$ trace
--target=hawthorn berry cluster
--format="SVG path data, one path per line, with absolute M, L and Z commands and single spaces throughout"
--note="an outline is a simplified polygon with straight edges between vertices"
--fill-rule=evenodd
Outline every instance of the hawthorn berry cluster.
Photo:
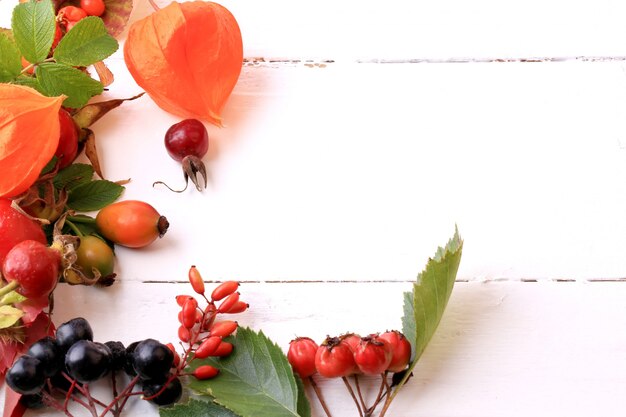
M 119 417 L 128 399 L 134 395 L 160 406 L 166 406 L 179 402 L 183 391 L 181 377 L 189 376 L 202 380 L 218 376 L 219 370 L 211 365 L 201 365 L 191 372 L 186 369 L 192 361 L 213 356 L 227 356 L 233 351 L 233 345 L 222 339 L 236 331 L 238 324 L 233 320 L 216 321 L 218 314 L 232 314 L 245 311 L 249 305 L 239 300 L 238 282 L 228 281 L 216 287 L 208 299 L 204 294 L 204 283 L 196 267 L 192 266 L 189 272 L 189 279 L 192 287 L 207 303 L 206 308 L 200 308 L 197 300 L 191 295 L 180 295 L 175 298 L 181 307 L 179 336 L 183 345 L 184 352 L 179 356 L 172 343 L 164 344 L 154 339 L 146 339 L 132 343 L 126 347 L 119 341 L 100 343 L 93 341 L 93 331 L 88 321 L 81 317 L 75 318 L 59 326 L 54 335 L 43 338 L 34 343 L 25 354 L 18 358 L 6 374 L 7 386 L 21 395 L 20 402 L 28 408 L 52 407 L 68 416 L 72 415 L 68 408 L 71 401 L 80 404 L 95 416 L 104 416 L 110 413 L 115 417 Z M 111 375 L 113 398 L 108 404 L 93 397 L 88 385 L 107 376 Z M 118 376 L 122 373 L 126 374 L 126 386 L 118 391 Z
M 360 417 L 370 417 L 378 405 L 384 400 L 386 404 L 380 415 L 384 415 L 391 397 L 391 389 L 395 381 L 406 372 L 411 356 L 411 345 L 407 338 L 399 331 L 394 330 L 381 333 L 370 334 L 363 337 L 353 333 L 348 333 L 338 337 L 327 337 L 319 346 L 313 339 L 306 337 L 298 337 L 290 342 L 287 358 L 293 369 L 301 378 L 310 381 L 326 413 L 330 417 L 330 412 L 322 397 L 318 387 L 313 378 L 317 374 L 327 378 L 342 378 L 356 405 Z M 358 375 L 380 375 L 381 379 L 379 392 L 372 405 L 367 406 L 359 385 Z M 352 378 L 356 387 L 356 394 L 347 378 Z M 394 374 L 391 383 L 387 380 L 390 374 Z

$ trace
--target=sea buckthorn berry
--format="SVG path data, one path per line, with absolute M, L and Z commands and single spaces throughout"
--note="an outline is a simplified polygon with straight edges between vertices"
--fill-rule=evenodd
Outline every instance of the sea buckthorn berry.
M 235 303 L 234 303 L 232 307 L 227 311 L 221 312 L 224 314 L 236 314 L 241 313 L 245 311 L 249 308 L 249 304 L 240 300 Z
M 223 321 L 215 323 L 211 328 L 209 332 L 210 336 L 226 337 L 233 333 L 238 327 L 238 323 L 235 321 L 226 320 L 228 321 Z
M 233 350 L 233 346 L 231 343 L 222 341 L 214 352 L 209 356 L 213 356 L 222 357 L 227 356 L 231 354 Z
M 405 369 L 409 362 L 411 355 L 411 345 L 407 338 L 400 332 L 395 330 L 383 333 L 379 335 L 379 338 L 388 341 L 392 348 L 392 359 L 387 369 L 392 372 L 399 372 Z
M 219 301 L 232 294 L 238 289 L 239 283 L 235 281 L 226 281 L 218 286 L 214 289 L 211 295 L 211 299 L 214 301 Z
M 203 365 L 194 370 L 194 371 L 192 375 L 196 378 L 200 380 L 204 380 L 212 378 L 218 375 L 219 371 L 219 369 L 214 367 L 210 365 Z
M 315 356 L 315 365 L 318 372 L 323 376 L 328 378 L 341 377 L 347 376 L 353 373 L 355 368 L 355 364 L 353 354 L 349 346 L 336 337 L 328 337 L 318 349 Z
M 203 281 L 201 275 L 195 266 L 191 266 L 188 275 L 189 280 L 191 285 L 195 292 L 202 295 L 205 291 L 205 286 Z
M 298 337 L 290 342 L 287 358 L 293 369 L 303 379 L 313 375 L 316 373 L 315 359 L 316 353 L 319 347 L 315 341 L 307 337 Z
M 220 313 L 224 313 L 234 306 L 234 304 L 239 301 L 239 296 L 240 296 L 238 292 L 235 292 L 230 295 L 223 301 L 222 302 L 218 308 L 217 312 Z
M 191 337 L 191 335 L 189 329 L 183 326 L 180 326 L 178 330 L 178 334 L 179 340 L 186 343 L 190 341 Z
M 182 312 L 182 322 L 183 326 L 189 329 L 193 327 L 196 322 L 196 313 L 198 304 L 195 299 L 192 298 L 187 301 L 183 307 Z
M 383 373 L 388 367 L 391 362 L 393 354 L 391 345 L 386 340 L 378 338 L 378 335 L 370 335 L 362 338 L 354 353 L 354 361 L 357 365 L 360 371 L 368 375 L 375 375 Z
M 204 340 L 201 344 L 196 350 L 194 354 L 194 358 L 202 359 L 206 358 L 214 354 L 217 349 L 222 342 L 221 337 L 215 336 L 211 336 Z

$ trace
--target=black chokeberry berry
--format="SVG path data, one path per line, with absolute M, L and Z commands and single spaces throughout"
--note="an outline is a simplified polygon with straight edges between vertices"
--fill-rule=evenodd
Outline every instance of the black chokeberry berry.
M 124 365 L 124 370 L 126 374 L 132 377 L 136 376 L 137 374 L 133 366 L 133 354 L 136 347 L 140 342 L 141 341 L 136 341 L 127 346 L 126 351 L 126 359 Z
M 57 345 L 52 337 L 46 337 L 34 343 L 28 350 L 27 355 L 34 357 L 40 360 L 42 364 L 42 370 L 45 378 L 51 377 L 59 371 L 63 365 L 63 355 L 60 349 Z
M 155 382 L 149 380 L 142 382 L 143 390 L 143 397 L 160 406 L 165 406 L 173 404 L 179 401 L 182 395 L 182 386 L 178 377 L 174 377 L 168 384 L 169 378 L 164 382 Z M 160 394 L 151 399 L 151 397 L 158 393 Z M 163 389 L 165 382 L 168 385 Z
M 163 382 L 167 377 L 172 366 L 174 358 L 172 351 L 165 345 L 153 339 L 146 339 L 138 344 L 134 350 L 133 355 L 133 367 L 139 377 L 145 380 L 151 380 L 155 382 Z
M 116 371 L 123 369 L 127 359 L 126 349 L 122 343 L 118 341 L 109 341 L 104 344 L 111 350 L 111 370 Z
M 65 360 L 65 365 L 70 376 L 79 382 L 86 383 L 94 381 L 99 379 L 106 375 L 110 368 L 111 358 L 111 352 L 105 345 L 86 340 L 80 340 L 71 346 L 66 355 Z
M 84 340 L 93 341 L 93 332 L 87 320 L 81 317 L 78 317 L 64 323 L 57 328 L 56 333 L 56 342 L 62 352 L 67 352 L 70 348 L 73 345 L 80 340 Z
M 38 392 L 40 393 L 23 395 L 20 398 L 19 403 L 23 405 L 26 409 L 40 409 L 46 407 L 43 401 L 43 397 L 42 392 Z
M 26 395 L 27 394 L 35 394 L 40 392 L 44 385 L 45 379 L 43 372 L 43 366 L 40 360 L 31 356 L 23 355 L 15 362 L 6 375 L 6 382 L 15 392 Z

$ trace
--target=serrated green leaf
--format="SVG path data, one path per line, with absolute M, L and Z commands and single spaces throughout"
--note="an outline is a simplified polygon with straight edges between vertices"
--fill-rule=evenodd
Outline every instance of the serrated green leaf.
M 66 65 L 54 63 L 43 63 L 37 66 L 35 73 L 42 90 L 45 95 L 52 97 L 58 96 L 63 94 L 67 96 L 63 103 L 64 106 L 72 108 L 79 108 L 86 104 L 89 99 L 94 96 L 102 93 L 104 87 L 100 82 L 93 79 L 88 75 L 77 69 Z
M 5 306 L 0 306 L 0 329 L 4 329 L 13 325 L 24 315 L 23 311 L 8 305 L 3 305 Z
M 297 410 L 300 417 L 311 417 L 311 409 L 309 401 L 306 395 L 304 386 L 302 381 L 300 377 L 296 374 L 294 374 L 298 390 L 298 405 Z
M 102 20 L 94 16 L 90 16 L 79 21 L 61 40 L 55 49 L 53 57 L 57 62 L 66 64 L 72 66 L 87 66 L 103 60 L 115 52 L 119 47 L 118 43 L 113 37 L 109 35 Z
M 210 364 L 219 368 L 220 372 L 218 377 L 208 380 L 191 382 L 190 387 L 200 393 L 207 394 L 213 397 L 217 403 L 231 410 L 241 417 L 296 417 L 303 406 L 298 404 L 299 400 L 298 387 L 290 365 L 281 349 L 261 332 L 257 333 L 248 328 L 239 328 L 235 337 L 227 339 L 236 346 L 232 354 L 224 358 L 209 358 L 205 360 L 196 360 L 192 362 L 194 368 L 202 364 Z
M 14 41 L 5 34 L 0 32 L 0 82 L 7 82 L 16 78 L 20 73 L 22 69 L 21 62 L 21 55 Z
M 7 36 L 10 40 L 14 41 L 13 33 L 11 29 L 3 28 L 0 27 L 0 33 L 1 33 Z
M 178 404 L 172 407 L 162 408 L 158 411 L 161 417 L 239 417 L 238 415 L 223 407 L 211 401 L 203 401 L 192 399 L 187 404 Z
M 68 197 L 67 206 L 71 209 L 79 211 L 94 211 L 99 210 L 112 203 L 119 198 L 123 191 L 124 187 L 113 182 L 105 180 L 96 180 L 77 186 L 70 191 Z
M 403 332 L 412 344 L 412 362 L 413 366 L 420 357 L 433 335 L 440 321 L 452 291 L 461 258 L 463 242 L 456 229 L 454 236 L 448 242 L 444 248 L 439 247 L 434 258 L 430 258 L 425 268 L 418 276 L 417 281 L 413 286 L 414 291 L 404 294 L 404 315 L 402 319 L 403 327 Z
M 12 16 L 12 29 L 14 38 L 21 54 L 28 61 L 32 63 L 39 63 L 45 60 L 48 55 L 53 42 L 56 26 L 54 9 L 50 0 L 42 0 L 37 2 L 33 1 L 19 4 L 14 8 Z
M 89 164 L 75 163 L 59 171 L 53 180 L 54 187 L 60 190 L 65 187 L 68 191 L 78 186 L 87 183 L 91 181 L 93 177 L 94 171 L 93 167 Z
M 38 81 L 35 77 L 25 75 L 21 75 L 14 79 L 13 82 L 15 84 L 21 85 L 33 88 L 34 89 L 43 94 L 45 94 L 44 93 Z

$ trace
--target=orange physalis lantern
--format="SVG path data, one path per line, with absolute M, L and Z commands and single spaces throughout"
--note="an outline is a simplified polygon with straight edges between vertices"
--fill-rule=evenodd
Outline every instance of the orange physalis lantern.
M 135 81 L 147 92 L 157 105 L 166 111 L 184 118 L 197 118 L 221 126 L 221 111 L 236 83 L 242 68 L 243 48 L 240 29 L 234 17 L 225 7 L 213 2 L 194 1 L 181 3 L 174 2 L 145 18 L 134 23 L 130 28 L 124 47 L 124 56 L 126 64 Z
M 0 84 L 0 197 L 14 197 L 24 192 L 36 181 L 45 165 L 52 159 L 58 144 L 60 133 L 59 110 L 66 96 L 52 97 L 45 97 L 32 88 L 10 84 Z

